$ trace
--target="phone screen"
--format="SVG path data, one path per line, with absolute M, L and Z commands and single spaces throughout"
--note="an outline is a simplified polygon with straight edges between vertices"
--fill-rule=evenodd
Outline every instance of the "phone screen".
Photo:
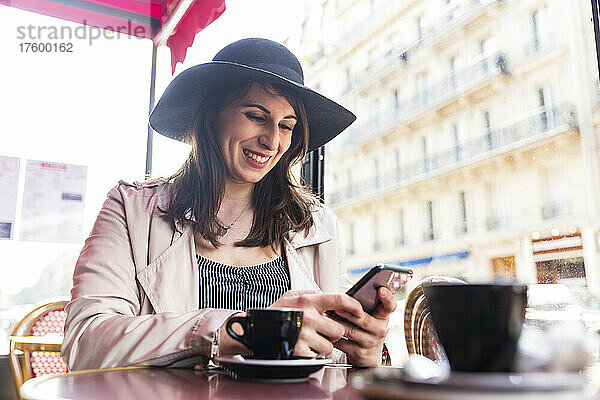
M 377 292 L 380 287 L 387 287 L 394 294 L 412 278 L 413 271 L 409 269 L 385 264 L 379 264 L 370 270 L 351 288 L 345 293 L 358 300 L 361 304 L 365 312 L 372 314 L 376 309 L 380 302 Z M 349 322 L 336 314 L 335 311 L 330 310 L 325 313 L 335 319 L 340 319 Z

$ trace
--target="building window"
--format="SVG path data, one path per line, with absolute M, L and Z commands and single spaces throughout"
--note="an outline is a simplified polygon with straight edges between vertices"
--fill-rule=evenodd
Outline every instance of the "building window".
M 421 16 L 419 16 L 416 21 L 416 28 L 417 36 L 417 40 L 421 40 L 423 38 L 424 30 L 423 21 L 423 17 Z
M 402 181 L 402 157 L 401 150 L 400 148 L 396 148 L 394 154 L 394 182 L 398 182 Z
M 509 203 L 508 197 L 502 182 L 496 182 L 489 185 L 491 212 L 488 221 L 488 229 L 492 230 L 507 226 L 509 223 L 508 213 L 506 208 Z
M 352 74 L 350 68 L 351 67 L 346 67 L 345 71 L 346 77 L 346 82 L 347 88 L 351 87 L 352 83 Z
M 383 180 L 382 178 L 382 174 L 380 170 L 380 163 L 378 158 L 374 158 L 373 161 L 373 165 L 374 177 L 373 181 L 375 186 L 375 189 L 378 189 L 382 187 Z
M 394 109 L 396 110 L 400 109 L 401 102 L 400 97 L 400 90 L 397 88 L 396 87 L 393 91 L 393 97 Z
M 377 252 L 383 250 L 383 243 L 379 221 L 379 219 L 376 215 L 373 220 L 373 251 Z
M 500 283 L 513 283 L 516 279 L 515 257 L 512 254 L 511 256 L 499 257 L 492 258 L 490 261 L 492 272 L 496 281 Z
M 426 227 L 424 235 L 424 241 L 431 241 L 437 239 L 437 236 L 434 223 L 434 210 L 433 201 L 429 200 L 426 203 Z
M 381 109 L 380 102 L 378 98 L 377 98 L 371 101 L 371 114 L 372 128 L 377 129 L 380 127 L 382 121 L 381 118 Z
M 543 49 L 547 44 L 548 39 L 547 38 L 548 34 L 547 23 L 547 12 L 545 7 L 536 10 L 532 12 L 531 17 L 531 29 L 532 39 L 530 51 L 534 53 Z
M 429 100 L 429 84 L 428 80 L 429 78 L 427 72 L 424 72 L 417 75 L 416 80 L 416 89 L 419 103 L 419 106 L 423 106 L 428 104 Z
M 423 165 L 423 172 L 426 173 L 431 171 L 436 168 L 436 162 L 435 158 L 433 154 L 433 137 L 430 135 L 426 135 L 422 137 L 422 143 Z
M 349 226 L 348 237 L 348 242 L 347 253 L 348 255 L 352 255 L 356 254 L 355 241 L 355 226 L 354 222 L 351 222 Z
M 496 64 L 496 60 L 492 57 L 493 49 L 493 44 L 491 38 L 485 38 L 479 42 L 480 60 L 480 71 L 482 77 L 486 77 L 494 68 Z
M 421 138 L 422 144 L 423 165 L 423 172 L 426 173 L 430 170 L 429 159 L 429 147 L 428 138 L 425 136 Z
M 404 210 L 400 209 L 397 214 L 396 230 L 395 245 L 397 247 L 401 247 L 405 245 L 406 243 L 405 233 L 404 216 Z
M 355 193 L 355 186 L 353 182 L 353 178 L 352 169 L 350 168 L 346 170 L 346 183 L 345 198 L 348 199 L 352 197 Z
M 496 146 L 496 145 L 493 134 L 491 124 L 490 115 L 489 111 L 484 111 L 483 114 L 483 122 L 486 139 L 488 150 L 494 150 Z
M 560 283 L 568 285 L 577 285 L 582 286 L 586 284 L 586 276 L 584 260 L 582 257 L 574 257 L 576 258 L 562 259 L 558 259 L 536 262 L 537 278 L 538 283 L 543 284 L 553 284 Z
M 464 131 L 462 128 L 462 124 L 456 122 L 452 124 L 452 132 L 455 145 L 455 156 L 457 163 L 465 158 L 465 144 Z
M 545 178 L 545 199 L 542 214 L 544 220 L 550 220 L 554 218 L 564 217 L 570 214 L 571 210 L 569 200 L 571 196 L 569 189 L 569 176 L 568 171 L 564 168 L 558 167 L 554 167 L 547 170 Z
M 548 108 L 549 100 L 549 89 L 542 87 L 537 89 L 537 97 L 539 113 L 536 118 L 539 125 L 540 133 L 548 131 L 549 127 L 549 123 L 548 119 L 549 115 L 549 106 Z
M 449 62 L 450 70 L 450 81 L 451 89 L 454 90 L 457 88 L 457 65 L 456 57 L 452 56 L 454 57 L 451 57 Z
M 468 233 L 469 229 L 468 222 L 467 210 L 466 201 L 466 195 L 464 191 L 460 191 L 458 195 L 458 214 L 459 218 L 458 219 L 457 234 L 461 235 L 462 234 Z

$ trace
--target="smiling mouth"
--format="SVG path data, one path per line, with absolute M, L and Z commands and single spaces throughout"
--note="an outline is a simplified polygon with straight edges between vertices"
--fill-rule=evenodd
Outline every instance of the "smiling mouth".
M 258 163 L 263 164 L 267 162 L 271 157 L 272 156 L 264 157 L 250 151 L 251 150 L 243 149 L 244 154 L 249 158 L 254 161 Z

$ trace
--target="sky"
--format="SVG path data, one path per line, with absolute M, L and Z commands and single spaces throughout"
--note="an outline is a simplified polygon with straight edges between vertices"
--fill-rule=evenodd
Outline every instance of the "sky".
M 21 191 L 23 186 L 25 159 L 31 159 L 88 166 L 84 218 L 84 237 L 88 233 L 107 193 L 121 179 L 128 181 L 143 180 L 144 176 L 152 46 L 150 40 L 123 36 L 119 39 L 75 39 L 63 41 L 72 44 L 72 53 L 35 53 L 22 51 L 25 43 L 33 41 L 18 35 L 31 25 L 75 29 L 77 24 L 0 5 L 0 52 L 2 59 L 0 66 L 0 112 L 2 124 L 0 131 L 0 156 L 21 157 Z M 289 0 L 226 0 L 227 9 L 221 17 L 197 35 L 183 65 L 178 64 L 175 75 L 189 67 L 210 60 L 218 50 L 231 42 L 244 37 L 259 36 L 283 42 L 300 23 L 303 1 Z M 37 281 L 41 268 L 53 259 L 64 258 L 65 254 L 78 254 L 81 245 L 3 240 L 0 244 L 0 295 L 9 295 Z M 188 146 L 154 134 L 153 177 L 168 175 L 176 170 L 189 152 Z M 170 50 L 162 46 L 158 48 L 156 100 L 171 80 Z M 22 193 L 18 193 L 17 213 L 19 219 Z

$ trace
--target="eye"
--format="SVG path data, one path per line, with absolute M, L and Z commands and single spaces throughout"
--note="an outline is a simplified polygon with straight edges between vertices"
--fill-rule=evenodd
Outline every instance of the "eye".
M 292 131 L 293 131 L 293 126 L 292 126 L 285 124 L 280 124 L 280 127 L 285 130 Z
M 266 119 L 261 116 L 255 114 L 249 113 L 245 113 L 245 114 L 250 120 L 264 122 L 262 121 L 266 121 L 264 120 Z

